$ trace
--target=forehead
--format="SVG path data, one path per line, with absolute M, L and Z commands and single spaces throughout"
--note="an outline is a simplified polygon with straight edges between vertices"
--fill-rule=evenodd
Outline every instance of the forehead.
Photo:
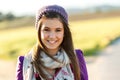
M 44 19 L 42 22 L 42 27 L 55 28 L 63 28 L 63 24 L 62 23 L 59 19 L 55 18 L 50 19 L 52 18 L 48 19 Z

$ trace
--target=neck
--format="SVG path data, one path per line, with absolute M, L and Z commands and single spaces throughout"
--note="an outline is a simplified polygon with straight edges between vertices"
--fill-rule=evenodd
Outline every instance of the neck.
M 59 49 L 50 49 L 49 48 L 48 53 L 52 56 L 56 55 Z

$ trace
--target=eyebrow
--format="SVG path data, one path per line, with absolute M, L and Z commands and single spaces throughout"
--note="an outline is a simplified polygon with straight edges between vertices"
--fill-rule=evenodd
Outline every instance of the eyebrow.
M 62 27 L 58 27 L 55 29 L 64 29 Z M 51 28 L 46 26 L 45 26 L 44 28 Z

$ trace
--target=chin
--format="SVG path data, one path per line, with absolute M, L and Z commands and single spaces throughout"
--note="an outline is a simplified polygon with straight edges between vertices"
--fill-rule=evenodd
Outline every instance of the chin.
M 54 50 L 60 48 L 58 47 L 46 47 L 49 49 Z

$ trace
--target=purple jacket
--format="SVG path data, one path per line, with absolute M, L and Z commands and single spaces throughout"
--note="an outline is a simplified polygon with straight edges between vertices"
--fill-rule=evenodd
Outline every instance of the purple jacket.
M 86 62 L 85 62 L 83 54 L 81 50 L 77 49 L 74 51 L 76 51 L 79 62 L 81 73 L 81 80 L 88 80 L 88 75 L 87 71 Z M 19 58 L 18 56 L 18 61 L 16 73 L 16 80 L 23 80 L 23 75 L 22 68 L 23 64 L 24 56 L 20 56 Z

